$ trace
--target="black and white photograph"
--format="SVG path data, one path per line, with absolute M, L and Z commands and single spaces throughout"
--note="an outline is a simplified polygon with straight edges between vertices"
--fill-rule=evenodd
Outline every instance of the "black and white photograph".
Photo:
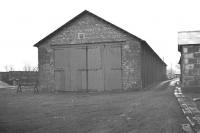
M 195 0 L 98 0 L 7 0 L 0 2 L 0 133 L 200 133 L 200 1 Z

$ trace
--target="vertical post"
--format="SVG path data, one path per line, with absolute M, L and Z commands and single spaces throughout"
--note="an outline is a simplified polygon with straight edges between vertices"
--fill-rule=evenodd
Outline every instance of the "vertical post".
M 88 46 L 86 44 L 86 91 L 88 92 L 89 91 L 88 88 Z

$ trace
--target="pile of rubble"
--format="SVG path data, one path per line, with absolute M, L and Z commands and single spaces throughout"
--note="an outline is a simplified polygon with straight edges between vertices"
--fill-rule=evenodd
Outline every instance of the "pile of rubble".
M 196 99 L 192 99 L 185 96 L 182 92 L 180 87 L 176 86 L 174 92 L 175 97 L 176 97 L 182 111 L 187 120 L 188 120 L 189 124 L 183 124 L 182 127 L 185 131 L 191 132 L 200 133 L 200 111 L 197 107 L 196 103 L 195 102 Z M 189 131 L 190 130 L 192 131 Z

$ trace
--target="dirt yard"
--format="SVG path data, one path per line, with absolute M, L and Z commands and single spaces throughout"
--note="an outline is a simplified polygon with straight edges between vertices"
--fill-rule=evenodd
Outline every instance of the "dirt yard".
M 16 90 L 8 89 L 0 89 L 0 133 L 23 133 L 27 132 L 32 133 L 182 133 L 180 124 L 184 123 L 184 117 L 173 94 L 173 87 L 170 87 L 168 83 L 164 83 L 153 87 L 147 91 L 134 92 L 114 93 L 88 94 L 79 93 L 79 94 L 72 93 L 46 94 L 42 94 L 34 95 L 30 90 L 22 93 L 23 94 L 16 94 Z

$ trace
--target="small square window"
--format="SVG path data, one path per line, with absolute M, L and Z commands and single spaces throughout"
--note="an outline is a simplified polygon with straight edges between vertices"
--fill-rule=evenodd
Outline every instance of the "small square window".
M 85 33 L 78 33 L 78 39 L 84 39 L 85 37 Z

